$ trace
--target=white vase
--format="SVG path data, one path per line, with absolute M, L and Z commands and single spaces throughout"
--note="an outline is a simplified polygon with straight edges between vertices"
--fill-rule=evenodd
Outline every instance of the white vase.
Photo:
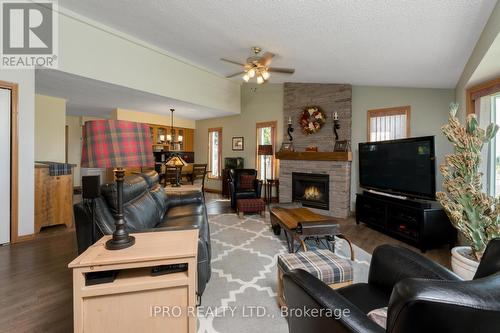
M 472 251 L 470 246 L 456 246 L 451 251 L 452 256 L 451 259 L 451 265 L 454 272 L 465 280 L 471 280 L 475 274 L 479 265 L 479 262 L 470 258 L 467 254 L 471 255 Z

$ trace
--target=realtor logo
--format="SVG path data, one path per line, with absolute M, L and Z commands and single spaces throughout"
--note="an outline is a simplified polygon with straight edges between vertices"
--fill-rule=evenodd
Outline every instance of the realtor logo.
M 55 1 L 1 0 L 1 16 L 2 20 L 1 29 L 1 58 L 0 67 L 5 68 L 29 68 L 40 67 L 57 68 L 57 10 L 57 4 Z

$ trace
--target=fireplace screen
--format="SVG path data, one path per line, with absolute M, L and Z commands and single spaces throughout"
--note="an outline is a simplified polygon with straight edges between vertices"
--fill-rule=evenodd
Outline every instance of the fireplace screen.
M 303 206 L 328 210 L 329 208 L 329 175 L 323 174 L 296 173 L 292 173 L 292 200 L 295 202 L 301 202 Z

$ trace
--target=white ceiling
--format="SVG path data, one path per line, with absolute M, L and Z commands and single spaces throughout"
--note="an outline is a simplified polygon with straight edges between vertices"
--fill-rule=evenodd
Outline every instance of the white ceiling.
M 79 116 L 80 115 L 109 117 L 113 109 L 120 108 L 160 114 L 170 115 L 170 108 L 176 108 L 176 116 L 194 120 L 225 116 L 231 114 L 218 110 L 212 109 L 128 88 L 104 82 L 78 76 L 54 70 L 42 69 L 37 69 L 35 76 L 35 93 L 67 99 L 67 114 Z
M 237 66 L 220 62 L 219 58 L 223 57 L 243 61 L 249 54 L 250 46 L 258 46 L 277 54 L 272 65 L 279 67 L 296 67 L 295 75 L 272 74 L 271 82 L 329 82 L 371 85 L 449 88 L 454 87 L 497 0 L 342 0 L 318 1 L 202 0 L 59 0 L 60 5 L 88 17 L 150 43 L 199 65 L 224 75 L 239 71 Z

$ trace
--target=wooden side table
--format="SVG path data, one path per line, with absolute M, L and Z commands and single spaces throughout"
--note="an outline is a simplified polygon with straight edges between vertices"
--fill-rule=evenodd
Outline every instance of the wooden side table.
M 272 202 L 272 190 L 273 186 L 276 187 L 277 201 L 279 204 L 279 179 L 267 179 L 267 182 L 265 188 L 265 200 L 267 204 L 273 203 Z
M 198 229 L 190 230 L 143 233 L 134 234 L 136 242 L 133 246 L 125 249 L 111 251 L 105 249 L 105 242 L 111 237 L 106 235 L 69 264 L 73 272 L 74 332 L 163 332 L 196 333 L 196 318 L 193 314 L 196 304 L 196 278 Z M 118 271 L 117 275 L 112 282 L 90 285 L 86 285 L 86 278 L 90 272 Z M 152 268 L 171 264 L 187 264 L 187 271 L 154 276 L 151 273 Z M 183 311 L 180 315 L 173 311 Z

